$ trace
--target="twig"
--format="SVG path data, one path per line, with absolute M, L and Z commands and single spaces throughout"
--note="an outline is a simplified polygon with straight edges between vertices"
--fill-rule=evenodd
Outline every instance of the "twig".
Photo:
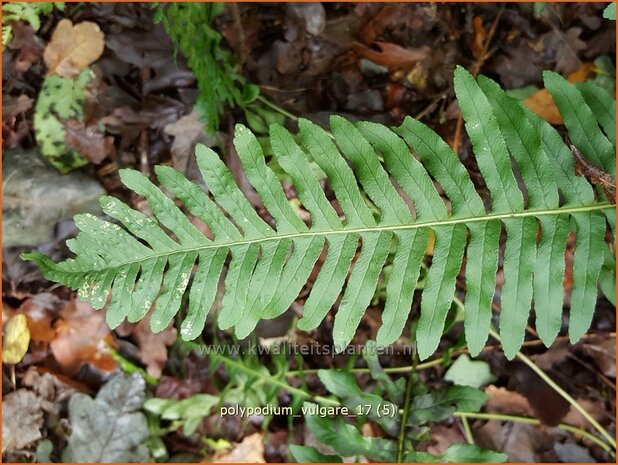
M 528 357 L 521 352 L 517 352 L 516 357 L 526 364 L 529 367 L 542 379 L 577 410 L 612 446 L 615 451 L 616 448 L 616 440 L 609 434 L 605 428 L 601 425 L 570 395 L 556 383 Z M 494 329 L 490 328 L 489 334 L 497 340 L 501 341 L 500 337 Z
M 491 41 L 496 32 L 497 26 L 505 8 L 506 4 L 503 3 L 495 18 L 483 44 L 483 48 L 480 55 L 475 61 L 471 72 L 475 78 L 478 74 L 482 66 L 489 56 L 488 52 Z M 454 138 L 452 145 L 452 149 L 457 155 L 459 151 L 463 126 L 463 117 L 460 111 L 457 121 Z
M 246 61 L 249 53 L 248 48 L 246 43 L 246 39 L 244 31 L 242 24 L 242 19 L 238 3 L 232 1 L 229 5 L 234 21 L 234 25 L 237 35 L 238 33 L 239 47 L 239 51 L 238 64 L 239 68 L 242 68 Z
M 527 417 L 490 413 L 454 412 L 454 416 L 462 419 L 467 418 L 502 421 L 506 421 L 536 425 L 541 425 L 542 423 L 539 419 Z M 558 428 L 579 435 L 593 442 L 607 452 L 614 458 L 615 454 L 611 449 L 609 445 L 592 434 L 584 430 L 571 425 L 562 423 L 555 426 Z
M 259 95 L 256 99 L 272 109 L 293 120 L 297 122 L 299 118 L 295 115 L 280 107 L 269 100 L 265 97 L 261 95 Z

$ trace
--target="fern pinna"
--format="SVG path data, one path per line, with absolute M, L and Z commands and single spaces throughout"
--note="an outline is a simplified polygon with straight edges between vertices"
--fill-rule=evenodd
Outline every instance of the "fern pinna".
M 286 197 L 279 180 L 267 163 L 257 139 L 245 126 L 237 125 L 234 142 L 247 177 L 274 221 L 275 228 L 260 217 L 236 185 L 232 175 L 214 151 L 198 145 L 197 162 L 213 198 L 171 167 L 156 166 L 156 174 L 161 185 L 183 203 L 187 210 L 209 226 L 213 240 L 201 233 L 182 210 L 145 176 L 134 170 L 122 170 L 121 179 L 128 188 L 146 198 L 155 218 L 150 218 L 108 195 L 100 200 L 105 213 L 125 227 L 86 214 L 75 217 L 80 234 L 66 243 L 77 256 L 57 264 L 38 252 L 23 255 L 37 263 L 47 278 L 79 290 L 79 296 L 99 309 L 106 305 L 109 326 L 140 320 L 154 306 L 150 324 L 154 332 L 163 330 L 178 312 L 188 287 L 188 310 L 180 328 L 183 339 L 195 339 L 202 331 L 228 256 L 224 298 L 217 322 L 222 329 L 234 327 L 239 339 L 249 335 L 260 319 L 273 319 L 287 310 L 300 293 L 324 249 L 326 256 L 309 294 L 298 327 L 306 331 L 318 326 L 345 288 L 334 319 L 333 344 L 341 350 L 351 341 L 374 292 L 385 263 L 393 255 L 377 343 L 383 346 L 394 342 L 405 328 L 431 232 L 436 238 L 423 290 L 416 336 L 420 358 L 428 358 L 438 346 L 463 264 L 465 272 L 465 335 L 470 352 L 477 355 L 487 340 L 496 286 L 501 233 L 506 233 L 502 266 L 504 281 L 500 294 L 500 331 L 505 353 L 511 359 L 522 344 L 533 301 L 537 330 L 544 343 L 550 345 L 560 330 L 564 296 L 565 248 L 570 230 L 576 235 L 569 333 L 572 341 L 578 340 L 590 325 L 597 297 L 597 283 L 603 263 L 615 258 L 605 242 L 607 220 L 613 231 L 615 210 L 585 178 L 575 174 L 573 156 L 558 132 L 487 78 L 475 79 L 461 67 L 455 71 L 455 89 L 480 172 L 491 196 L 486 205 L 457 156 L 438 135 L 422 123 L 409 117 L 397 129 L 367 122 L 355 124 L 335 115 L 330 122 L 332 135 L 308 120 L 300 120 L 298 138 L 279 125 L 270 127 L 270 143 L 279 165 L 290 177 L 311 220 L 309 225 L 300 219 Z M 545 84 L 563 115 L 572 142 L 591 163 L 615 177 L 615 102 L 607 92 L 588 83 L 575 87 L 553 72 L 545 73 Z M 341 218 L 321 186 L 308 157 L 324 172 L 345 218 Z

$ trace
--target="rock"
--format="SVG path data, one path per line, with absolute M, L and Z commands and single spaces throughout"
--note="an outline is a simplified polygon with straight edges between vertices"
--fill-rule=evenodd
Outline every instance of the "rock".
M 51 241 L 54 237 L 54 228 L 59 221 L 72 218 L 76 213 L 91 213 L 96 214 L 101 212 L 98 198 L 106 192 L 98 182 L 77 171 L 63 175 L 43 161 L 36 151 L 11 150 L 4 153 L 3 162 L 4 167 L 3 180 L 3 203 L 2 207 L 3 219 L 2 229 L 3 247 L 22 246 L 35 246 Z

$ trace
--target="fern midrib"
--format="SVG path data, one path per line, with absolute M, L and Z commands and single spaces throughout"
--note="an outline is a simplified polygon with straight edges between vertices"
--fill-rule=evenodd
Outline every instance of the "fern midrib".
M 536 217 L 589 212 L 615 208 L 613 204 L 606 202 L 583 206 L 563 207 L 555 209 L 533 210 L 485 215 L 486 216 L 453 218 L 447 220 L 418 222 L 410 224 L 390 225 L 378 225 L 370 227 L 363 227 L 334 230 L 311 230 L 304 232 L 298 232 L 286 234 L 239 240 L 240 241 L 213 242 L 195 247 L 183 247 L 162 253 L 154 253 L 140 259 L 132 260 L 98 269 L 92 269 L 100 272 L 120 268 L 128 265 L 152 259 L 184 253 L 212 249 L 229 248 L 237 246 L 271 241 L 276 240 L 295 239 L 305 237 L 330 236 L 341 234 L 356 234 L 376 232 L 410 230 L 462 224 L 527 217 Z M 85 271 L 75 271 L 63 270 L 63 272 L 73 274 L 83 274 Z

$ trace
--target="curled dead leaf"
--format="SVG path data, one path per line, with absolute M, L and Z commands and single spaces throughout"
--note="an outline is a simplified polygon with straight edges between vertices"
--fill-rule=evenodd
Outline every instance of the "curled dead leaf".
M 150 314 L 146 317 L 138 322 L 133 331 L 133 337 L 139 346 L 139 357 L 146 365 L 148 374 L 155 378 L 159 378 L 166 363 L 168 358 L 167 347 L 174 343 L 177 335 L 177 331 L 172 321 L 165 330 L 155 334 L 150 328 Z
M 34 392 L 24 389 L 20 389 L 3 397 L 2 404 L 2 452 L 18 450 L 28 446 L 38 440 L 42 437 L 41 431 L 44 421 L 43 412 L 41 408 L 41 400 Z
M 83 364 L 88 363 L 101 371 L 110 372 L 116 369 L 117 364 L 109 352 L 107 347 L 115 344 L 112 334 L 105 320 L 104 313 L 95 311 L 89 304 L 76 299 L 67 303 L 60 313 L 61 318 L 55 326 L 57 335 L 50 345 L 53 354 L 64 373 L 70 376 L 76 374 Z
M 375 63 L 386 67 L 390 69 L 405 69 L 410 68 L 416 63 L 425 59 L 429 56 L 431 49 L 427 46 L 423 46 L 416 48 L 405 48 L 394 43 L 377 41 L 375 44 L 380 50 L 375 50 L 359 43 L 355 42 L 352 47 L 355 52 L 361 56 Z
M 74 25 L 69 19 L 63 19 L 58 24 L 44 53 L 44 59 L 50 73 L 69 78 L 77 77 L 84 69 L 94 62 L 102 55 L 104 47 L 104 35 L 97 24 L 87 21 Z
M 550 93 L 546 89 L 542 89 L 522 101 L 526 106 L 549 123 L 555 125 L 559 125 L 563 124 L 563 119 Z M 582 82 L 587 80 L 591 75 L 593 68 L 592 64 L 588 63 L 583 65 L 578 69 L 568 75 L 567 80 L 572 83 Z
M 79 121 L 75 119 L 71 119 L 65 123 L 66 132 L 65 139 L 65 143 L 67 147 L 77 150 L 83 156 L 95 164 L 99 164 L 110 155 L 115 154 L 114 140 L 112 136 L 105 136 L 101 133 L 96 125 L 91 125 L 87 126 L 83 121 Z

